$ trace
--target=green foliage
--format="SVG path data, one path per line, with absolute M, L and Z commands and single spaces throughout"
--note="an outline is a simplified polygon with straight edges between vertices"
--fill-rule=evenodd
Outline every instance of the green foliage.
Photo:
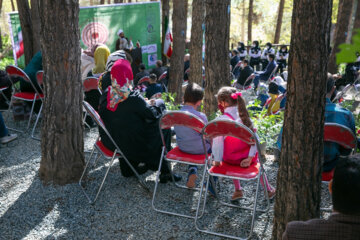
M 3 36 L 2 35 L 3 49 L 4 52 L 1 52 L 1 56 L 5 51 L 9 50 L 6 54 L 0 61 L 0 69 L 5 69 L 5 67 L 9 65 L 13 65 L 14 63 L 14 61 L 12 53 L 11 41 L 9 36 L 7 35 Z
M 165 104 L 167 110 L 179 110 L 180 106 L 179 104 L 175 104 L 176 93 L 172 93 L 168 92 L 169 93 L 164 92 L 163 94 L 162 92 L 162 99 L 164 100 Z
M 353 112 L 353 114 L 355 119 L 355 123 L 356 133 L 359 129 L 360 131 L 360 115 L 355 112 L 356 109 L 355 104 L 355 98 L 351 100 L 345 100 L 340 103 L 341 107 L 345 108 L 352 112 Z
M 283 125 L 284 113 L 285 112 L 280 112 L 280 114 L 267 116 L 267 108 L 266 110 L 265 108 L 260 111 L 252 110 L 248 110 L 251 118 L 254 124 L 254 126 L 257 130 L 256 132 L 258 135 L 260 139 L 260 143 L 264 143 L 265 142 L 267 143 L 266 148 L 268 149 L 273 148 L 276 143 L 277 137 Z M 248 107 L 256 107 L 261 108 L 259 99 L 258 101 L 257 99 L 254 104 L 249 105 Z
M 213 120 L 222 115 L 220 111 L 221 110 L 217 110 L 217 111 L 212 113 L 208 116 L 208 120 L 209 122 Z
M 6 57 L 2 59 L 1 58 L 0 65 L 0 69 L 3 70 L 4 70 L 6 66 L 10 65 L 14 65 L 14 59 L 11 57 Z
M 356 55 L 359 53 L 360 53 L 360 29 L 357 29 L 356 32 L 352 38 L 352 43 L 348 44 L 344 43 L 345 44 L 341 44 L 337 47 L 340 49 L 340 52 L 336 54 L 336 60 L 337 64 L 344 63 L 350 63 L 355 62 L 357 57 Z

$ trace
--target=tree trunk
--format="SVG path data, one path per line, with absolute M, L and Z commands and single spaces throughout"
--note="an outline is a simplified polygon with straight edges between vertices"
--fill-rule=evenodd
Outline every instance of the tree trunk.
M 175 102 L 179 104 L 182 102 L 182 87 L 184 71 L 184 63 L 185 43 L 186 11 L 186 5 L 185 1 L 181 0 L 173 0 L 173 9 L 174 9 L 172 18 L 173 26 L 173 52 L 170 60 L 170 64 L 169 87 L 168 85 L 169 92 L 176 93 L 176 97 Z
M 357 1 L 357 5 L 355 18 L 353 28 L 352 32 L 353 31 L 352 35 L 354 36 L 356 34 L 355 31 L 356 30 L 358 29 L 360 32 L 360 3 L 358 2 Z
M 252 42 L 252 25 L 253 9 L 253 0 L 249 0 L 249 6 L 248 21 L 248 41 Z
M 245 0 L 243 0 L 242 3 L 242 14 L 241 19 L 242 17 L 241 28 L 241 41 L 244 42 L 245 42 L 245 20 L 246 22 L 245 17 L 245 11 L 246 7 Z
M 282 21 L 283 13 L 284 8 L 285 0 L 280 0 L 278 14 L 276 29 L 275 34 L 274 43 L 277 44 L 279 43 L 281 30 Z
M 192 19 L 190 49 L 190 70 L 189 81 L 197 83 L 201 86 L 202 84 L 202 69 L 203 63 L 202 56 L 203 36 L 203 32 L 202 25 L 204 21 L 204 0 L 193 0 L 192 5 Z
M 103 5 L 105 2 L 105 0 L 100 0 L 100 5 Z
M 167 29 L 165 29 L 166 22 L 170 21 L 169 20 L 169 14 L 170 6 L 169 4 L 170 0 L 161 0 L 162 12 L 162 39 L 161 52 L 163 52 L 164 48 L 164 44 L 166 32 Z M 163 54 L 161 54 L 162 56 L 162 60 L 164 65 L 167 65 L 168 58 Z
M 41 150 L 42 148 L 42 157 L 39 172 L 40 178 L 46 183 L 65 184 L 77 181 L 80 177 L 83 169 L 84 161 L 84 149 L 82 115 L 82 85 L 80 71 L 80 57 L 81 53 L 79 39 L 80 39 L 79 22 L 79 0 L 55 1 L 39 0 L 40 4 L 39 10 L 42 29 L 41 32 L 42 43 L 43 63 L 45 75 L 44 83 L 45 89 L 45 101 L 43 106 L 42 135 Z
M 2 37 L 1 31 L 1 27 L 0 30 L 0 50 L 4 49 L 3 48 Z M 0 17 L 1 15 L 2 8 L 3 2 L 3 0 L 0 0 Z
M 32 27 L 31 14 L 28 1 L 21 0 L 17 0 L 17 3 L 21 28 L 23 39 L 24 48 L 25 62 L 26 66 L 29 63 L 35 52 L 33 50 L 33 31 Z
M 114 3 L 123 3 L 123 0 L 114 0 Z
M 31 0 L 31 17 L 33 33 L 33 48 L 34 54 L 39 51 L 40 51 L 40 35 L 41 27 L 39 13 L 39 9 L 38 4 L 39 6 L 39 0 Z
M 334 45 L 333 45 L 328 65 L 328 71 L 333 74 L 337 73 L 338 69 L 338 67 L 336 63 L 336 54 L 339 51 L 338 46 L 343 43 L 345 43 L 349 24 L 350 23 L 351 11 L 352 13 L 353 0 L 340 0 L 339 2 L 338 13 L 337 21 L 335 30 L 334 39 Z
M 230 78 L 229 57 L 228 53 L 229 49 L 230 14 L 228 10 L 230 6 L 230 0 L 219 1 L 217 0 L 205 0 L 205 7 L 206 14 L 205 19 L 205 40 L 206 44 L 205 49 L 205 73 L 206 79 L 205 98 L 204 105 L 206 114 L 209 115 L 213 113 L 217 110 L 217 100 L 214 96 L 221 87 L 230 85 Z
M 274 211 L 273 239 L 281 239 L 287 223 L 294 220 L 306 220 L 320 216 L 320 191 L 323 155 L 323 136 L 324 116 L 328 53 L 330 41 L 330 33 L 332 0 L 320 0 L 316 1 L 300 0 L 294 0 L 292 22 L 291 43 L 289 61 L 289 76 L 287 92 L 287 100 L 284 121 L 280 162 L 277 178 L 277 194 Z M 303 51 L 311 47 L 312 51 Z
M 14 2 L 15 1 L 11 0 L 12 11 L 15 11 L 15 7 Z

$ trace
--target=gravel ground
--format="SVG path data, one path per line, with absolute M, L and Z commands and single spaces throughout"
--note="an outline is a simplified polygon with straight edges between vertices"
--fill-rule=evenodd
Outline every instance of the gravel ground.
M 19 135 L 19 140 L 6 145 L 0 146 L 0 239 L 168 239 L 222 239 L 217 237 L 201 233 L 196 231 L 193 220 L 177 217 L 155 212 L 151 206 L 152 194 L 147 193 L 138 183 L 135 178 L 125 178 L 121 176 L 117 159 L 111 168 L 103 189 L 95 205 L 89 205 L 78 184 L 71 184 L 64 186 L 44 186 L 39 179 L 38 172 L 41 157 L 40 142 L 30 138 L 31 130 Z M 202 226 L 208 225 L 217 231 L 243 235 L 249 231 L 250 217 L 250 211 L 236 210 L 220 205 L 215 198 L 209 197 L 205 214 L 200 222 Z M 195 191 L 186 190 L 175 188 L 172 183 L 159 184 L 158 201 L 157 207 L 174 210 L 184 213 L 195 213 L 198 195 Z M 254 231 L 252 239 L 270 239 L 272 229 L 273 213 L 273 199 L 269 213 L 257 214 Z M 100 184 L 101 179 L 105 171 L 106 162 L 99 161 L 95 169 L 90 172 L 87 182 L 87 187 L 90 191 Z M 270 183 L 274 186 L 278 167 L 272 155 L 268 154 L 265 166 Z M 226 201 L 230 199 L 233 189 L 232 182 L 228 180 L 220 180 L 220 196 Z M 85 132 L 85 150 L 90 150 L 97 136 L 97 129 L 94 128 Z M 153 191 L 155 176 L 154 172 L 147 172 L 144 177 Z M 255 191 L 252 184 L 242 183 L 246 196 Z M 323 190 L 324 206 L 329 204 L 328 193 Z M 259 200 L 259 207 L 265 207 L 265 203 L 262 191 Z M 176 165 L 173 169 L 177 172 L 184 171 L 185 167 Z M 25 130 L 25 123 L 20 123 L 17 127 Z M 185 180 L 187 173 L 182 173 Z M 238 204 L 246 204 L 245 200 Z M 167 197 L 171 202 L 165 201 Z

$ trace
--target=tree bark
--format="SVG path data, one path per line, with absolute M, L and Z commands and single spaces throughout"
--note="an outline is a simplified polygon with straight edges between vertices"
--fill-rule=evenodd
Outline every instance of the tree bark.
M 82 115 L 82 101 L 83 97 L 80 70 L 80 57 L 81 53 L 79 39 L 80 39 L 79 22 L 79 0 L 55 1 L 39 0 L 40 4 L 39 10 L 42 29 L 41 30 L 43 61 L 45 76 L 44 80 L 45 92 L 45 101 L 43 106 L 42 135 L 41 150 L 42 148 L 42 157 L 40 165 L 39 174 L 44 183 L 65 184 L 77 181 L 80 177 L 83 169 L 84 161 L 84 149 Z
M 285 0 L 280 0 L 278 14 L 276 29 L 275 34 L 274 43 L 277 44 L 279 43 L 281 30 L 282 20 L 283 16 L 283 12 L 284 8 Z
M 100 5 L 103 5 L 105 2 L 105 0 L 100 0 Z M 114 2 L 115 2 L 115 1 L 114 0 Z
M 123 3 L 123 0 L 114 0 L 114 3 Z
M 0 50 L 4 49 L 3 48 L 2 37 L 1 31 L 1 27 L 0 30 Z M 0 0 L 0 17 L 1 15 L 2 6 L 3 4 L 3 0 Z
M 33 52 L 34 54 L 39 51 L 40 51 L 40 35 L 41 27 L 39 13 L 39 0 L 31 0 L 31 17 L 33 33 Z
M 203 37 L 203 32 L 202 25 L 204 21 L 204 0 L 193 0 L 192 5 L 192 19 L 190 49 L 190 70 L 189 81 L 197 83 L 201 86 L 202 84 L 202 71 L 203 61 L 202 57 Z
M 165 39 L 166 31 L 165 23 L 169 21 L 169 14 L 170 6 L 169 4 L 170 0 L 161 0 L 162 12 L 162 40 L 161 51 L 162 53 L 164 49 L 164 43 Z M 168 59 L 163 53 L 162 54 L 162 61 L 164 65 L 167 65 Z
M 26 66 L 29 63 L 34 54 L 33 45 L 34 40 L 33 39 L 33 31 L 32 27 L 31 14 L 28 1 L 21 0 L 17 0 L 17 4 L 18 8 L 20 22 L 23 39 L 24 48 L 25 62 Z
M 253 0 L 249 0 L 249 5 L 248 20 L 248 41 L 251 42 L 252 40 L 252 26 L 253 10 Z
M 350 22 L 351 13 L 353 4 L 353 0 L 340 0 L 339 3 L 338 14 L 334 37 L 334 45 L 333 45 L 328 65 L 328 71 L 333 74 L 337 73 L 338 69 L 338 67 L 336 63 L 336 54 L 339 51 L 338 46 L 343 43 L 345 43 L 349 24 Z
M 173 9 L 174 9 L 172 18 L 173 26 L 173 52 L 170 60 L 170 64 L 169 87 L 168 85 L 169 92 L 176 93 L 175 103 L 182 103 L 182 87 L 184 71 L 184 64 L 185 42 L 185 38 L 186 36 L 185 31 L 186 23 L 185 25 L 186 19 L 186 5 L 185 1 L 181 0 L 173 0 Z
M 12 11 L 15 11 L 15 7 L 14 2 L 15 1 L 11 0 Z
M 355 18 L 352 33 L 353 31 L 352 35 L 354 36 L 357 33 L 354 31 L 358 29 L 360 32 L 360 3 L 358 2 L 357 1 L 357 5 Z
M 320 191 L 323 155 L 323 134 L 325 99 L 327 75 L 327 65 L 330 40 L 330 33 L 332 0 L 320 0 L 316 1 L 300 0 L 294 0 L 292 20 L 292 26 L 289 62 L 289 76 L 287 92 L 287 100 L 285 112 L 280 163 L 277 178 L 277 194 L 274 211 L 274 221 L 272 239 L 281 239 L 287 223 L 294 220 L 306 220 L 320 216 Z M 311 47 L 312 51 L 303 51 Z
M 228 11 L 230 6 L 230 0 L 219 1 L 217 0 L 205 0 L 205 9 L 206 13 L 205 20 L 205 73 L 206 79 L 205 98 L 204 105 L 206 114 L 209 115 L 213 113 L 217 110 L 217 100 L 214 96 L 221 87 L 230 85 L 230 79 L 229 56 L 228 54 L 229 46 L 230 12 Z
M 241 28 L 241 41 L 244 42 L 245 42 L 245 20 L 246 22 L 245 17 L 245 11 L 246 7 L 245 0 L 242 0 L 242 14 L 241 19 L 242 17 Z

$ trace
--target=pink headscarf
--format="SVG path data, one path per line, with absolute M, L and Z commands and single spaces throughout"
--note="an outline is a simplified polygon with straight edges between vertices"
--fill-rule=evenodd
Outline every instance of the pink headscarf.
M 122 59 L 120 59 L 115 62 L 110 72 L 112 85 L 108 87 L 107 100 L 107 109 L 111 111 L 116 111 L 118 104 L 126 100 L 131 92 L 130 86 L 133 79 L 133 73 L 129 61 Z

